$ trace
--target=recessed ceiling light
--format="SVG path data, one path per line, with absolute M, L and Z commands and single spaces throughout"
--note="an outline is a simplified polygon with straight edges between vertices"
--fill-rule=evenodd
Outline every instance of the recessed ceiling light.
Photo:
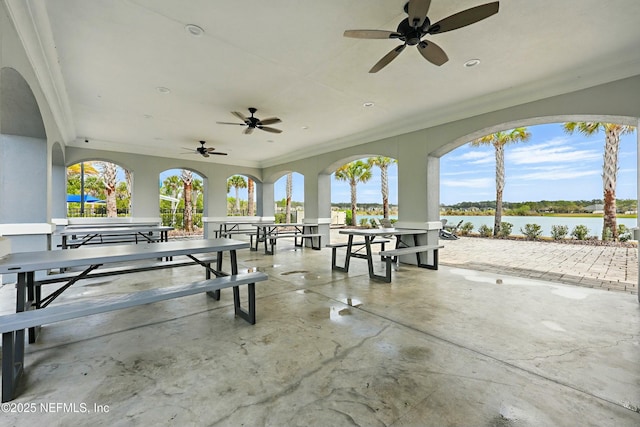
M 185 26 L 185 31 L 186 29 L 187 33 L 195 37 L 200 37 L 204 34 L 204 30 L 200 27 L 194 24 L 189 24 Z
M 373 107 L 375 104 L 372 102 L 366 102 L 362 105 L 365 107 Z
M 271 139 L 270 139 L 266 141 L 269 143 L 273 143 L 275 141 Z
M 156 87 L 157 91 L 163 94 L 167 94 L 171 92 L 171 90 L 169 88 L 165 87 Z
M 464 64 L 465 67 L 470 68 L 478 65 L 479 63 L 480 65 L 480 60 L 478 59 L 471 59 L 467 61 Z
M 146 114 L 144 114 L 143 117 L 147 119 L 153 118 L 152 117 L 152 115 Z
M 309 129 L 309 127 L 305 125 L 306 126 L 302 126 L 301 129 L 305 130 Z

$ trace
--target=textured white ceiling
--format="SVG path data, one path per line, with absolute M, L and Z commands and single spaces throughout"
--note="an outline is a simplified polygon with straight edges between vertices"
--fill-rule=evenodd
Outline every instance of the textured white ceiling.
M 405 16 L 402 0 L 215 0 L 53 0 L 45 2 L 51 33 L 56 51 L 77 138 L 68 145 L 83 145 L 87 137 L 92 148 L 176 157 L 202 139 L 230 156 L 205 159 L 194 155 L 188 159 L 265 166 L 473 115 L 638 74 L 640 67 L 640 0 L 502 0 L 498 14 L 468 27 L 425 38 L 434 40 L 449 55 L 449 62 L 439 68 L 424 60 L 415 47 L 409 46 L 397 59 L 375 75 L 367 70 L 400 42 L 392 40 L 361 40 L 342 37 L 345 29 L 394 29 Z M 237 121 L 230 111 L 247 113 L 247 107 L 258 107 L 258 118 L 279 116 L 281 135 L 256 130 L 252 135 L 242 135 L 243 127 L 219 125 L 216 121 Z M 433 0 L 429 14 L 432 22 L 487 1 L 481 0 Z M 201 37 L 192 37 L 184 28 L 191 23 L 205 29 Z M 472 57 L 482 60 L 478 67 L 465 68 L 463 64 Z M 158 86 L 170 88 L 168 95 L 157 92 Z M 362 107 L 368 101 L 376 103 L 374 107 Z

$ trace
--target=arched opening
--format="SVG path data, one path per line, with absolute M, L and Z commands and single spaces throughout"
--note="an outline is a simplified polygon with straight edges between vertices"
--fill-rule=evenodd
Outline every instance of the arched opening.
M 28 83 L 16 69 L 5 67 L 0 70 L 0 170 L 2 174 L 0 181 L 0 235 L 9 240 L 12 252 L 19 252 L 31 250 L 44 250 L 50 247 L 50 236 L 53 230 L 49 221 L 50 212 L 47 181 L 48 163 L 47 138 L 44 124 L 37 101 Z M 2 278 L 3 282 L 11 279 L 8 275 Z M 28 226 L 18 226 L 26 223 Z
M 396 159 L 384 156 L 372 155 L 371 156 L 351 158 L 337 163 L 332 166 L 333 172 L 331 178 L 332 225 L 358 226 L 367 228 L 380 226 L 380 221 L 394 223 L 398 217 L 398 204 L 397 177 L 398 165 Z
M 559 218 L 582 218 L 588 223 L 589 237 L 602 238 L 603 195 L 603 162 L 605 143 L 604 130 L 596 131 L 591 135 L 585 135 L 575 132 L 571 135 L 565 131 L 561 122 L 525 127 L 531 137 L 527 142 L 509 141 L 504 146 L 504 163 L 500 168 L 496 164 L 495 147 L 490 143 L 473 146 L 469 142 L 441 157 L 441 213 L 451 221 L 457 222 L 467 216 L 474 217 L 474 229 L 477 233 L 479 226 L 493 227 L 492 221 L 478 220 L 480 216 L 492 216 L 496 208 L 496 174 L 504 175 L 503 205 L 505 222 L 513 223 L 513 234 L 522 234 L 519 229 L 524 227 L 523 220 L 540 221 L 542 237 L 552 237 L 553 221 L 549 219 L 555 216 L 559 225 L 573 224 L 568 231 L 581 224 L 579 220 L 563 220 Z M 611 169 L 616 171 L 616 207 L 622 223 L 628 230 L 635 225 L 635 218 L 637 187 L 637 147 L 635 131 L 620 135 L 617 162 Z
M 130 171 L 112 162 L 97 160 L 92 160 L 76 163 L 67 167 L 67 192 L 66 196 L 67 208 L 67 217 L 106 217 L 110 218 L 130 216 L 132 196 L 131 192 L 132 184 L 132 176 Z
M 202 238 L 204 233 L 203 228 L 203 221 L 205 185 L 205 179 L 196 171 L 189 169 L 171 169 L 160 173 L 160 187 L 159 191 L 160 203 L 160 214 L 162 225 L 175 227 L 169 235 L 173 237 L 183 237 Z
M 274 184 L 275 214 L 275 223 L 301 223 L 304 219 L 304 176 L 296 172 L 288 172 L 280 178 Z
M 239 174 L 231 175 L 227 180 L 227 216 L 256 216 L 258 209 L 256 202 L 256 181 L 255 177 Z

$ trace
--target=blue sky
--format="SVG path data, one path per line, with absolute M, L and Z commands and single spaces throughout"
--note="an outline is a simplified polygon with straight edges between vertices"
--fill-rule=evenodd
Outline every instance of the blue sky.
M 566 134 L 559 123 L 527 127 L 532 136 L 528 142 L 505 146 L 505 188 L 503 200 L 510 202 L 549 200 L 589 200 L 602 198 L 602 169 L 605 135 L 601 132 L 589 137 L 576 133 L 572 135 Z M 453 204 L 463 201 L 495 200 L 495 158 L 493 146 L 475 147 L 465 144 L 441 158 L 441 204 Z M 636 199 L 636 175 L 637 151 L 636 137 L 634 133 L 620 137 L 619 168 L 616 194 L 618 199 Z
M 594 136 L 588 137 L 576 133 L 572 135 L 565 133 L 560 122 L 527 127 L 532 136 L 528 142 L 510 145 L 505 148 L 505 189 L 503 197 L 504 202 L 515 202 L 549 200 L 589 200 L 602 198 L 602 181 L 601 176 L 604 142 L 604 134 L 600 132 Z M 475 147 L 466 144 L 441 157 L 441 180 L 440 203 L 448 205 L 466 201 L 476 201 L 495 200 L 495 159 L 493 146 Z M 635 133 L 621 136 L 617 190 L 617 199 L 636 199 L 636 185 L 637 142 Z M 381 203 L 380 186 L 380 169 L 373 167 L 373 178 L 365 184 L 357 184 L 358 203 Z M 350 202 L 350 189 L 348 183 L 335 180 L 332 175 L 331 184 L 331 202 Z M 301 174 L 293 173 L 293 201 L 304 201 L 304 178 Z M 397 204 L 397 165 L 392 165 L 389 170 L 390 203 Z M 274 185 L 274 200 L 282 200 L 285 196 L 286 177 L 282 176 Z M 240 198 L 246 201 L 247 193 L 245 189 L 240 191 Z M 236 196 L 233 188 L 228 195 Z

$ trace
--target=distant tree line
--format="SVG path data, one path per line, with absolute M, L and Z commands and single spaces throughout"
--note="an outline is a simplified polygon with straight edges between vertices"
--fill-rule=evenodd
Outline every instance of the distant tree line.
M 503 208 L 508 213 L 514 215 L 536 215 L 546 213 L 577 213 L 584 212 L 587 207 L 595 205 L 603 205 L 603 199 L 595 199 L 591 200 L 583 200 L 569 201 L 565 200 L 549 201 L 545 200 L 539 201 L 511 202 L 502 202 Z M 462 202 L 451 205 L 441 205 L 441 210 L 449 212 L 455 212 L 475 210 L 484 211 L 495 210 L 496 205 L 496 201 Z M 617 212 L 622 213 L 628 211 L 635 211 L 637 208 L 637 200 L 633 199 L 617 199 Z
M 377 210 L 382 209 L 382 203 L 358 203 L 358 209 L 364 211 L 373 210 Z M 344 209 L 350 209 L 351 205 L 350 202 L 332 202 L 330 206 L 337 208 L 341 210 Z M 390 209 L 397 209 L 397 205 L 389 204 Z

